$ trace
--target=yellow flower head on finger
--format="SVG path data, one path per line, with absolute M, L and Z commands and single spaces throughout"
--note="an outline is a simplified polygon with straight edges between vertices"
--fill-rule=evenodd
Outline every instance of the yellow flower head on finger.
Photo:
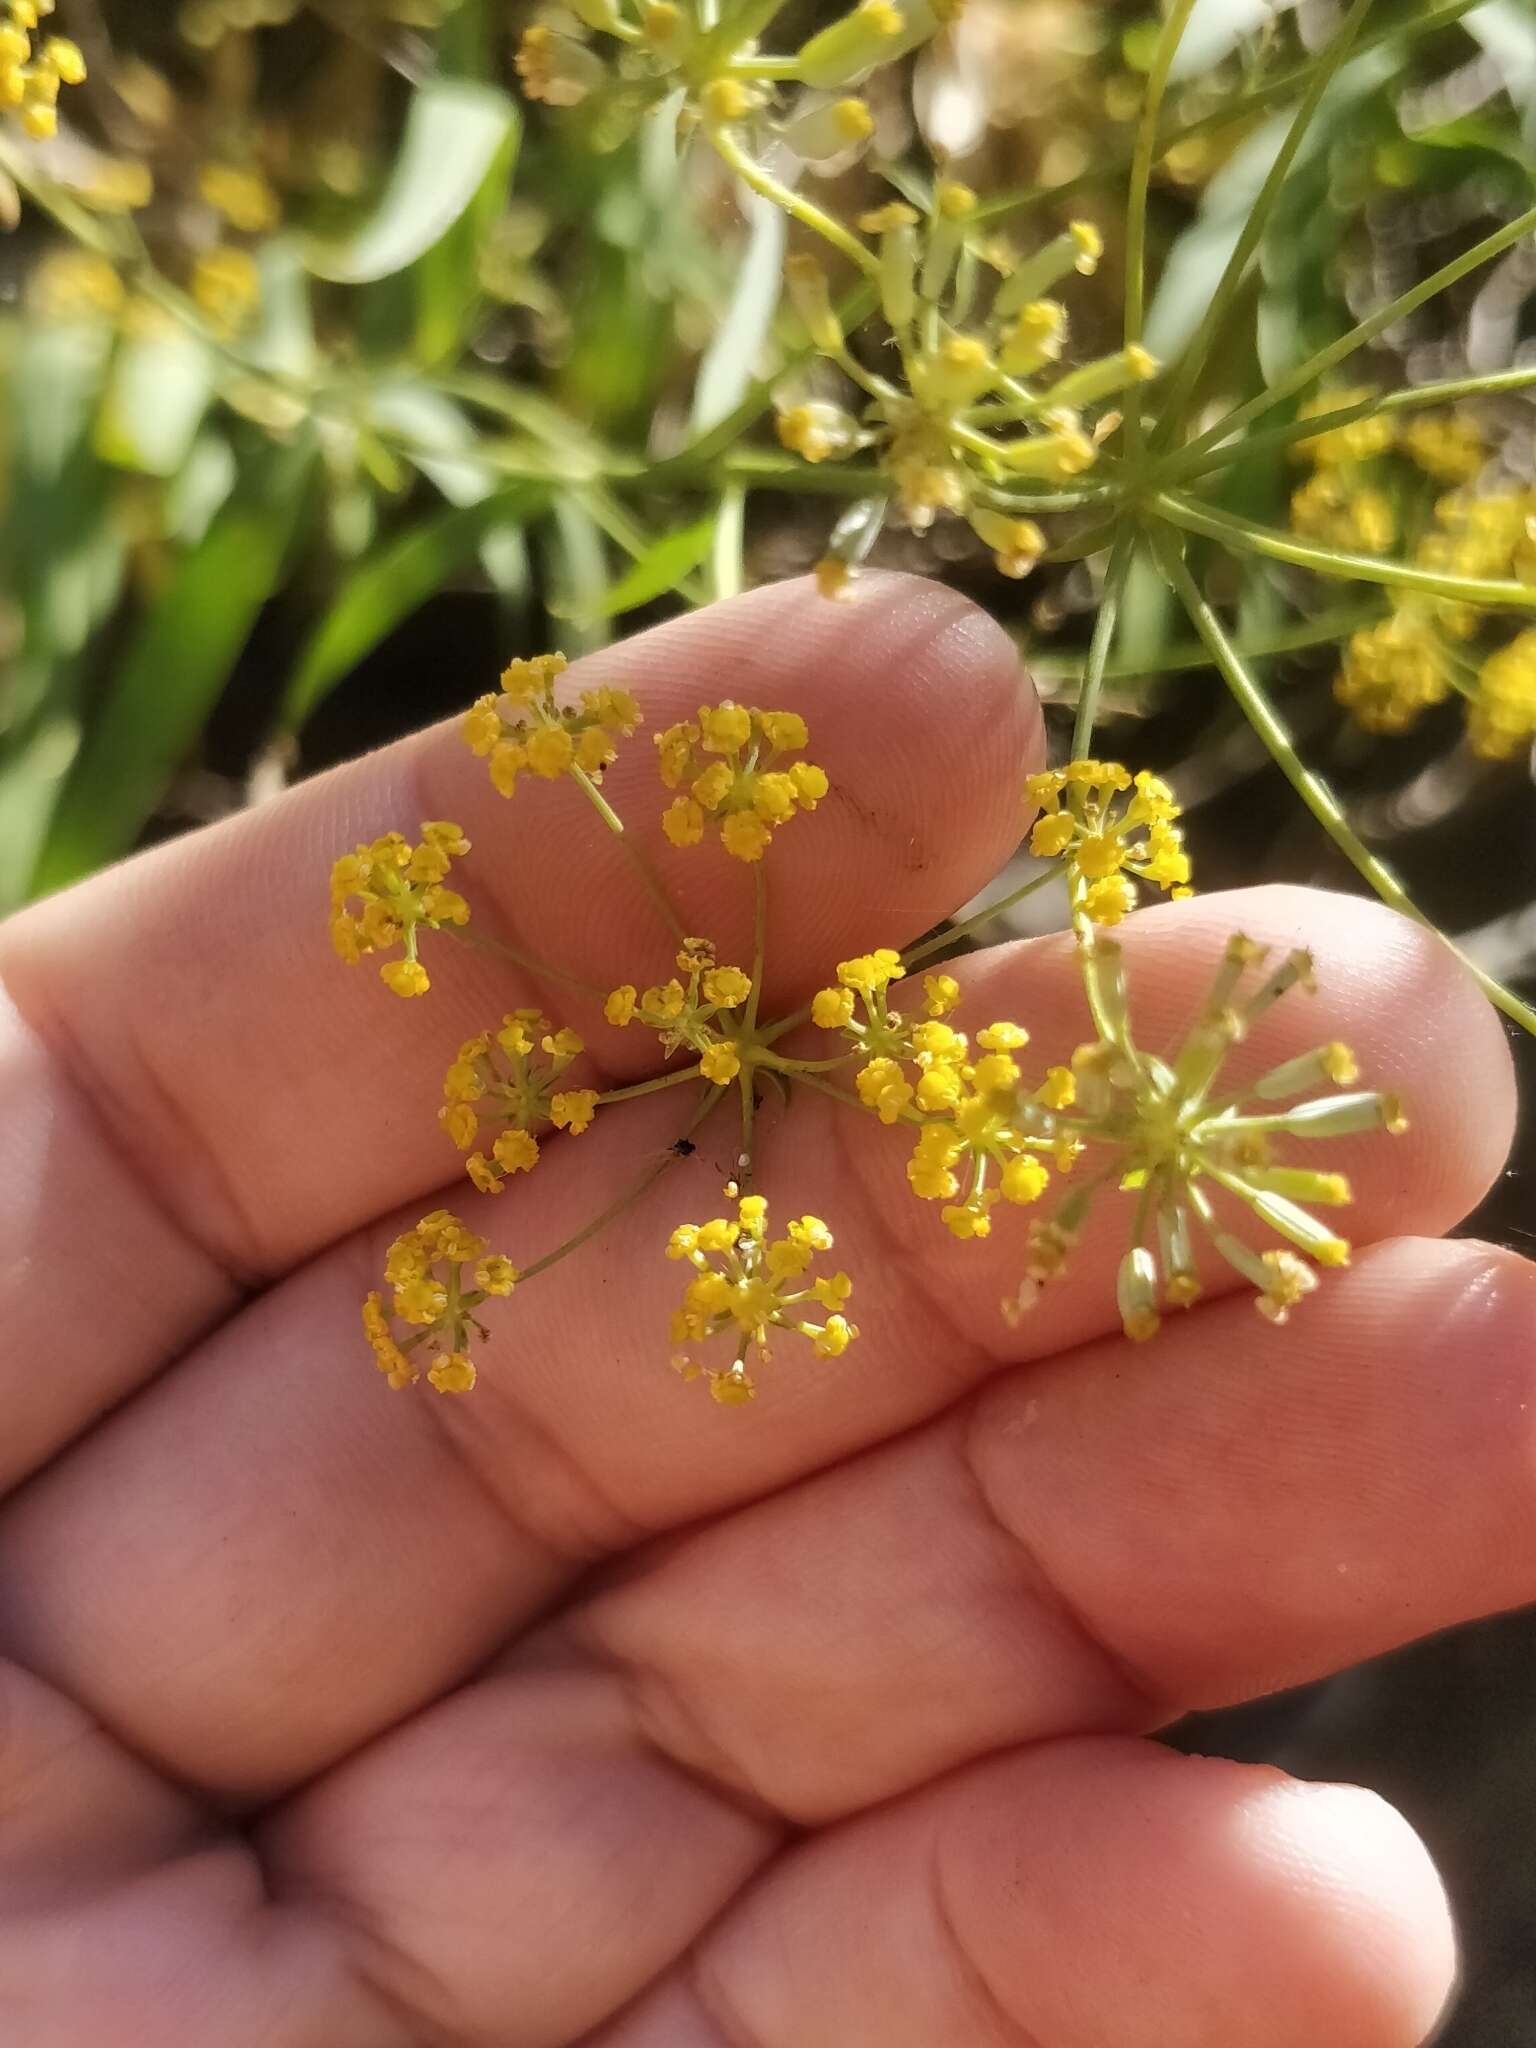
M 509 1258 L 489 1251 L 485 1241 L 448 1211 L 436 1210 L 391 1243 L 386 1256 L 384 1279 L 391 1296 L 387 1307 L 382 1292 L 370 1292 L 362 1307 L 363 1334 L 391 1388 L 401 1389 L 419 1379 L 424 1366 L 429 1384 L 440 1394 L 471 1392 L 478 1376 L 468 1352 L 471 1332 L 483 1339 L 486 1333 L 475 1312 L 485 1299 L 511 1295 L 519 1277 Z M 404 1324 L 407 1335 L 397 1336 L 395 1325 Z
M 466 926 L 471 912 L 463 897 L 445 884 L 453 862 L 471 849 L 458 825 L 441 820 L 422 825 L 420 842 L 413 845 L 400 834 L 390 833 L 339 858 L 332 866 L 330 885 L 330 934 L 337 956 L 351 965 L 368 954 L 402 948 L 402 958 L 381 964 L 380 976 L 395 994 L 407 997 L 425 994 L 431 982 L 417 955 L 421 931 Z
M 568 666 L 563 655 L 556 653 L 512 661 L 502 674 L 500 691 L 480 696 L 465 717 L 462 736 L 472 752 L 486 760 L 492 784 L 503 797 L 512 797 L 523 774 L 550 781 L 571 775 L 597 784 L 616 755 L 618 741 L 630 735 L 642 721 L 638 703 L 628 691 L 605 685 L 582 690 L 573 700 L 561 701 L 556 690 Z
M 659 770 L 664 786 L 680 792 L 662 815 L 663 831 L 679 848 L 699 843 L 709 823 L 716 825 L 721 843 L 736 858 L 749 862 L 761 859 L 775 831 L 800 812 L 813 810 L 828 792 L 828 779 L 819 766 L 794 758 L 809 742 L 805 721 L 796 713 L 753 710 L 728 701 L 701 708 L 696 719 L 677 723 L 656 736 Z
M 1180 809 L 1165 781 L 1145 770 L 1133 776 L 1119 764 L 1076 759 L 1062 769 L 1034 774 L 1026 780 L 1025 798 L 1038 812 L 1029 843 L 1036 856 L 1064 860 L 1074 908 L 1095 924 L 1117 924 L 1136 904 L 1136 880 L 1167 890 L 1175 900 L 1190 895 L 1191 868 L 1179 825 Z
M 689 1352 L 674 1356 L 673 1365 L 687 1379 L 705 1377 L 714 1398 L 726 1406 L 750 1401 L 757 1388 L 748 1366 L 768 1363 L 771 1356 L 770 1332 L 781 1329 L 805 1337 L 818 1357 L 841 1357 L 859 1333 L 842 1312 L 852 1289 L 847 1275 L 839 1272 L 815 1275 L 810 1271 L 818 1256 L 833 1249 L 833 1236 L 822 1219 L 807 1214 L 791 1221 L 780 1238 L 769 1238 L 767 1200 L 757 1195 L 740 1199 L 736 1217 L 678 1226 L 668 1240 L 667 1257 L 688 1265 L 693 1272 L 672 1323 L 673 1344 L 697 1346 L 728 1338 L 729 1363 L 698 1363 Z
M 541 1156 L 537 1133 L 550 1125 L 578 1136 L 590 1126 L 599 1098 L 594 1090 L 562 1087 L 562 1076 L 586 1048 L 574 1031 L 556 1027 L 538 1009 L 526 1008 L 505 1015 L 499 1030 L 482 1032 L 463 1044 L 444 1078 L 440 1126 L 467 1158 L 466 1170 L 475 1186 L 485 1193 L 499 1194 L 510 1175 L 531 1170 Z M 488 1139 L 488 1149 L 470 1150 Z

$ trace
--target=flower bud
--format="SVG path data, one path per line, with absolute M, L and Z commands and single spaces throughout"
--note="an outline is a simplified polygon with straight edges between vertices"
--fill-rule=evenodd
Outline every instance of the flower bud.
M 820 162 L 838 157 L 868 142 L 874 132 L 874 121 L 867 104 L 855 97 L 845 97 L 814 106 L 795 116 L 783 130 L 783 139 L 796 155 L 809 162 Z

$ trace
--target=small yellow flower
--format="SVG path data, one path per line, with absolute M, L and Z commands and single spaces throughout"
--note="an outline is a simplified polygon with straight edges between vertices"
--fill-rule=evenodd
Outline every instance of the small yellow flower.
M 728 1041 L 721 1041 L 707 1047 L 701 1056 L 700 1069 L 705 1079 L 716 1085 L 723 1086 L 734 1080 L 741 1071 L 741 1062 L 736 1046 Z
M 783 1237 L 771 1241 L 767 1234 L 767 1202 L 758 1195 L 741 1198 L 736 1219 L 716 1218 L 702 1225 L 680 1224 L 670 1236 L 666 1256 L 694 1269 L 671 1326 L 674 1345 L 696 1344 L 729 1335 L 733 1352 L 728 1366 L 701 1366 L 685 1353 L 672 1361 L 685 1378 L 707 1377 L 714 1398 L 729 1404 L 750 1400 L 756 1388 L 746 1365 L 749 1352 L 761 1364 L 770 1360 L 770 1330 L 783 1329 L 803 1335 L 821 1357 L 841 1357 L 859 1333 L 842 1312 L 852 1288 L 846 1273 L 827 1274 L 802 1285 L 815 1258 L 832 1248 L 833 1236 L 822 1219 L 807 1215 L 791 1221 Z M 834 1312 L 822 1319 L 808 1312 L 830 1306 Z
M 573 1135 L 581 1135 L 590 1125 L 599 1099 L 595 1090 L 569 1090 L 557 1093 L 551 1099 L 550 1112 L 552 1121 L 557 1128 L 566 1129 Z
M 402 835 L 390 833 L 333 862 L 330 886 L 330 934 L 337 956 L 352 965 L 369 953 L 402 945 L 405 957 L 382 964 L 379 972 L 386 985 L 403 998 L 420 995 L 430 988 L 429 976 L 416 956 L 420 930 L 465 926 L 471 913 L 462 896 L 442 885 L 454 859 L 469 851 L 469 842 L 456 824 L 440 821 L 423 824 L 421 842 L 413 847 Z
M 1175 899 L 1190 895 L 1190 864 L 1177 823 L 1181 811 L 1165 781 L 1145 770 L 1133 776 L 1118 764 L 1078 760 L 1061 769 L 1033 774 L 1026 782 L 1025 799 L 1041 811 L 1031 833 L 1031 850 L 1042 858 L 1061 857 L 1066 862 L 1074 909 L 1096 924 L 1117 924 L 1136 904 L 1134 877 L 1168 890 Z
M 463 1044 L 445 1074 L 439 1120 L 447 1136 L 466 1153 L 484 1131 L 494 1133 L 488 1154 L 477 1149 L 464 1162 L 470 1179 L 483 1193 L 499 1193 L 507 1176 L 520 1171 L 531 1171 L 540 1157 L 536 1129 L 548 1123 L 578 1135 L 590 1125 L 598 1099 L 595 1090 L 560 1088 L 560 1078 L 585 1048 L 579 1035 L 568 1029 L 558 1029 L 536 1009 L 527 1008 L 507 1014 L 496 1033 L 483 1032 Z
M 818 1027 L 829 1030 L 843 1030 L 852 1022 L 855 1006 L 855 998 L 852 990 L 845 987 L 823 989 L 814 996 L 812 1006 L 812 1020 Z
M 696 719 L 678 723 L 656 736 L 660 776 L 666 788 L 685 789 L 662 815 L 663 830 L 674 846 L 689 846 L 702 840 L 707 818 L 717 821 L 722 845 L 736 858 L 750 862 L 762 858 L 773 832 L 801 811 L 812 811 L 829 790 L 826 776 L 818 766 L 799 760 L 773 765 L 808 742 L 805 723 L 797 714 L 750 709 L 728 701 L 701 708 Z
M 440 1393 L 467 1393 L 476 1385 L 476 1371 L 468 1351 L 469 1333 L 486 1334 L 474 1311 L 485 1298 L 510 1295 L 519 1277 L 511 1262 L 501 1254 L 489 1253 L 485 1241 L 449 1212 L 438 1209 L 391 1243 L 385 1260 L 385 1282 L 392 1290 L 391 1309 L 386 1311 L 381 1293 L 371 1291 L 362 1306 L 363 1331 L 377 1363 L 392 1388 L 404 1388 L 421 1376 L 409 1353 L 423 1348 L 429 1384 Z M 411 1333 L 403 1346 L 394 1336 L 390 1318 L 406 1323 Z
M 510 798 L 523 771 L 550 781 L 570 774 L 597 783 L 616 755 L 616 741 L 630 735 L 642 721 L 639 706 L 630 693 L 606 684 L 583 690 L 574 703 L 559 704 L 555 690 L 568 665 L 563 655 L 556 653 L 512 661 L 502 673 L 500 692 L 480 696 L 466 713 L 461 735 L 471 751 L 487 761 L 490 778 L 498 793 Z

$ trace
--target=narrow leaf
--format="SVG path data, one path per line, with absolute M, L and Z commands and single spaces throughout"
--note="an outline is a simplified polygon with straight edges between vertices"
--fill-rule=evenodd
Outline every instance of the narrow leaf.
M 58 888 L 129 849 L 200 730 L 239 656 L 262 605 L 275 589 L 304 504 L 313 451 L 307 446 L 274 448 L 249 469 L 241 486 L 211 523 L 202 541 L 186 555 L 138 629 L 62 793 L 33 875 L 35 894 Z
M 475 557 L 487 535 L 500 528 L 517 528 L 543 503 L 543 486 L 519 483 L 469 505 L 452 507 L 389 541 L 348 577 L 304 648 L 284 696 L 279 718 L 282 730 L 297 730 L 330 690 L 397 627 Z
M 399 154 L 388 185 L 373 215 L 341 241 L 309 243 L 305 253 L 309 269 L 332 282 L 358 284 L 385 278 L 406 269 L 446 234 L 475 198 L 516 123 L 516 110 L 507 95 L 491 86 L 459 78 L 432 78 L 422 84 L 412 101 Z

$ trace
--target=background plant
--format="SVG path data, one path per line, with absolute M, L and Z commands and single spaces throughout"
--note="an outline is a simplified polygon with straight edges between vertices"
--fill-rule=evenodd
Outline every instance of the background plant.
M 0 900 L 9 904 L 476 693 L 511 654 L 587 647 L 678 607 L 823 561 L 887 560 L 960 580 L 1014 628 L 1069 727 L 1172 777 L 1205 886 L 1269 872 L 1372 885 L 1448 929 L 1527 1024 L 1532 948 L 1528 725 L 1531 214 L 1536 21 L 1528 4 L 1093 5 L 1057 0 L 976 0 L 944 34 L 827 91 L 868 106 L 872 133 L 821 135 L 845 146 L 796 172 L 764 123 L 806 118 L 795 78 L 739 72 L 746 109 L 652 45 L 606 36 L 604 7 L 194 1 L 180 11 L 81 0 L 53 25 L 81 47 L 89 77 L 62 86 L 57 137 L 7 123 L 0 155 L 21 223 L 5 246 L 5 545 L 0 557 Z M 1061 373 L 1144 346 L 1163 375 L 1081 407 L 1088 432 L 1123 409 L 1077 476 L 992 476 L 974 447 L 913 532 L 869 377 L 906 389 L 878 319 L 880 247 L 947 182 L 977 196 L 944 281 L 946 314 L 985 312 L 1008 255 L 1024 260 L 1085 221 L 1105 245 L 1090 277 L 1074 269 L 1046 288 L 1071 319 Z M 527 29 L 556 35 L 603 67 L 530 107 Z M 756 9 L 770 61 L 810 47 L 841 8 Z M 1377 1680 L 1358 1679 L 1301 1708 L 1336 1734 Z M 1200 438 L 1235 407 L 1244 432 L 1239 460 Z M 1017 927 L 1061 915 L 1045 890 L 1007 914 Z M 1491 1654 L 1492 1631 L 1409 1684 Z M 741 183 L 765 164 L 794 204 Z M 840 316 L 817 340 L 819 276 Z M 618 13 L 643 38 L 663 16 Z M 1509 1193 L 1491 1226 L 1521 1227 Z

